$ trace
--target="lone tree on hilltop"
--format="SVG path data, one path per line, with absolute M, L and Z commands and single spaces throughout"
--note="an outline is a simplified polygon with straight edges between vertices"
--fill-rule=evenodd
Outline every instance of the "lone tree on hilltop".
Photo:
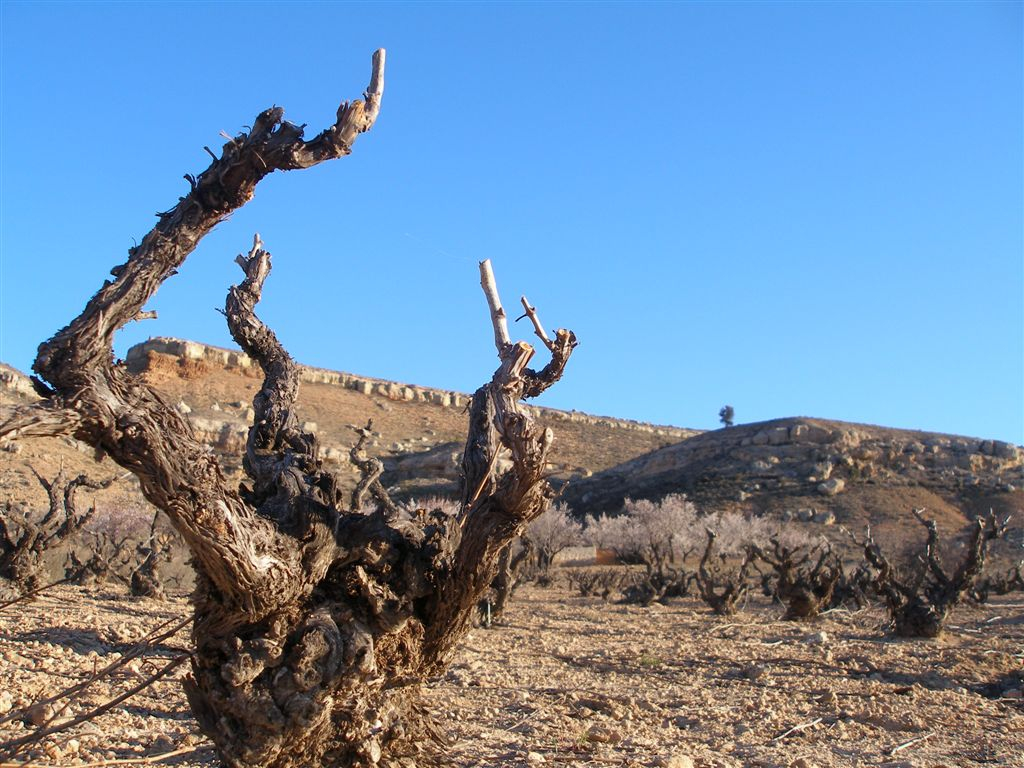
M 726 427 L 731 427 L 734 423 L 734 408 L 730 405 L 724 405 L 719 412 L 719 418 L 721 423 Z
M 381 462 L 362 453 L 364 435 L 351 454 L 363 477 L 351 497 L 341 492 L 338 478 L 323 468 L 315 435 L 302 431 L 294 411 L 300 371 L 273 334 L 254 313 L 272 263 L 258 236 L 248 254 L 237 259 L 245 278 L 229 291 L 225 311 L 233 339 L 261 366 L 265 379 L 253 402 L 255 414 L 242 461 L 247 480 L 235 488 L 183 416 L 112 356 L 113 333 L 144 313 L 145 303 L 213 228 L 252 198 L 257 183 L 272 171 L 302 169 L 349 154 L 356 138 L 375 124 L 383 95 L 384 50 L 374 53 L 372 78 L 364 100 L 341 104 L 336 123 L 311 140 L 276 107 L 257 115 L 250 131 L 229 140 L 207 170 L 189 180 L 191 189 L 136 246 L 76 319 L 41 346 L 34 367 L 47 398 L 42 405 L 16 411 L 0 428 L 0 434 L 71 435 L 102 450 L 138 477 L 145 497 L 166 515 L 191 551 L 197 582 L 193 597 L 195 650 L 185 691 L 197 720 L 230 768 L 284 768 L 375 765 L 426 722 L 417 695 L 423 680 L 443 669 L 492 580 L 499 552 L 546 508 L 554 494 L 544 475 L 553 432 L 538 427 L 520 401 L 540 394 L 560 378 L 576 343 L 574 334 L 561 328 L 550 339 L 524 297 L 523 304 L 552 360 L 539 372 L 528 367 L 535 350 L 525 342 L 512 342 L 489 262 L 479 265 L 500 363 L 495 373 L 471 398 L 459 510 L 454 516 L 438 510 L 408 514 L 392 504 L 380 482 Z

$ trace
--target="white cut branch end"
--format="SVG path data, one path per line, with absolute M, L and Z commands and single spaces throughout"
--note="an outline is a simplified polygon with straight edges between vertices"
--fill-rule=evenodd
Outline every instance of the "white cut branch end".
M 507 318 L 500 299 L 490 260 L 488 259 L 479 263 L 479 267 L 481 279 L 481 286 L 485 294 L 489 307 L 496 345 L 499 356 L 505 347 L 511 343 L 507 323 Z

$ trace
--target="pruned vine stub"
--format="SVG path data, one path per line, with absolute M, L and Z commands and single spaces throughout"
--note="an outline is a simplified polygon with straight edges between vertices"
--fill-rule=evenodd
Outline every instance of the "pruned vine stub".
M 296 416 L 297 366 L 255 310 L 271 272 L 271 257 L 258 235 L 238 261 L 243 279 L 228 291 L 224 312 L 234 341 L 263 369 L 263 383 L 253 400 L 254 419 L 246 440 L 242 484 L 230 483 L 212 454 L 197 440 L 187 419 L 113 357 L 111 342 L 117 329 L 146 313 L 144 306 L 161 284 L 176 272 L 204 235 L 253 197 L 257 184 L 272 172 L 300 169 L 349 154 L 357 137 L 375 124 L 384 94 L 384 50 L 374 53 L 371 79 L 363 100 L 341 103 L 336 122 L 308 142 L 278 106 L 258 114 L 249 132 L 230 137 L 205 171 L 189 179 L 190 191 L 165 213 L 70 324 L 40 346 L 34 369 L 46 383 L 44 403 L 15 413 L 0 426 L 2 434 L 69 434 L 103 451 L 138 477 L 144 496 L 164 513 L 190 550 L 198 578 L 194 596 L 193 653 L 185 690 L 197 721 L 231 768 L 297 768 L 311 765 L 360 766 L 384 764 L 428 724 L 416 696 L 422 679 L 443 669 L 495 575 L 500 553 L 544 510 L 554 494 L 544 475 L 554 434 L 535 423 L 521 400 L 537 396 L 560 379 L 577 342 L 572 332 L 561 328 L 550 339 L 533 323 L 551 358 L 541 370 L 530 369 L 533 346 L 510 339 L 490 262 L 480 264 L 500 364 L 489 381 L 477 390 L 470 405 L 460 509 L 455 516 L 436 509 L 406 514 L 392 504 L 379 480 L 379 461 L 365 453 L 364 434 L 358 435 L 350 456 L 362 479 L 355 494 L 342 493 L 342 484 L 322 463 L 315 435 L 303 430 Z

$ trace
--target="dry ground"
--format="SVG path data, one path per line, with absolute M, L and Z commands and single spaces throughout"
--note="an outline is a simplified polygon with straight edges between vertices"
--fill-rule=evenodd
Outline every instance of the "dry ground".
M 501 626 L 473 631 L 446 677 L 431 682 L 425 696 L 451 738 L 439 762 L 452 767 L 572 765 L 613 766 L 797 766 L 911 766 L 921 768 L 1024 765 L 1024 715 L 1020 695 L 1024 639 L 1024 606 L 1019 595 L 1000 598 L 988 607 L 961 606 L 946 637 L 935 641 L 897 641 L 885 635 L 881 611 L 835 612 L 811 625 L 781 622 L 779 608 L 755 601 L 735 618 L 718 618 L 690 599 L 648 608 L 609 604 L 556 589 L 529 587 L 519 590 Z M 163 621 L 188 615 L 185 599 L 164 603 L 128 598 L 118 591 L 57 588 L 31 603 L 0 609 L 0 709 L 23 706 L 77 682 L 129 650 L 133 641 Z M 140 758 L 185 750 L 160 765 L 215 766 L 214 754 L 196 730 L 179 684 L 180 669 L 107 714 L 48 740 L 45 747 L 17 756 L 38 765 L 77 765 L 118 760 L 141 766 Z M 127 689 L 187 649 L 186 629 L 75 700 L 61 718 L 87 709 Z M 31 728 L 16 717 L 0 724 L 0 741 L 22 736 Z

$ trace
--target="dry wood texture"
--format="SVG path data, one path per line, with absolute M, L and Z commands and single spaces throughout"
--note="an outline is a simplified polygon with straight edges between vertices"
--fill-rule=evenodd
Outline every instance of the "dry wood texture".
M 243 462 L 248 481 L 231 488 L 209 450 L 196 440 L 186 419 L 112 357 L 113 333 L 143 313 L 146 302 L 214 226 L 252 198 L 257 183 L 272 171 L 299 169 L 348 154 L 357 136 L 373 127 L 383 95 L 384 51 L 374 54 L 373 73 L 364 100 L 341 104 L 335 123 L 311 141 L 275 107 L 258 115 L 250 132 L 229 140 L 207 171 L 189 179 L 191 189 L 155 226 L 70 324 L 41 346 L 34 367 L 48 400 L 33 411 L 18 411 L 0 430 L 0 434 L 68 433 L 105 452 L 139 478 L 145 497 L 166 515 L 191 550 L 197 574 L 192 671 L 185 688 L 193 711 L 228 766 L 378 765 L 420 724 L 416 704 L 420 680 L 444 667 L 494 574 L 499 553 L 543 510 L 553 494 L 543 474 L 553 435 L 535 425 L 519 401 L 539 394 L 559 379 L 577 341 L 570 331 L 558 330 L 553 341 L 541 336 L 552 358 L 540 372 L 527 367 L 534 349 L 524 342 L 510 342 L 490 263 L 481 263 L 482 280 L 492 316 L 500 364 L 492 379 L 475 393 L 470 409 L 461 510 L 455 517 L 436 510 L 405 516 L 386 498 L 374 461 L 362 458 L 358 442 L 352 456 L 364 479 L 355 498 L 344 499 L 337 481 L 321 464 L 315 436 L 300 430 L 293 408 L 298 390 L 297 368 L 274 334 L 254 314 L 272 263 L 257 235 L 250 253 L 237 259 L 245 278 L 228 293 L 225 311 L 234 340 L 262 367 L 265 382 L 253 400 L 254 416 Z M 376 502 L 363 508 L 366 493 Z

